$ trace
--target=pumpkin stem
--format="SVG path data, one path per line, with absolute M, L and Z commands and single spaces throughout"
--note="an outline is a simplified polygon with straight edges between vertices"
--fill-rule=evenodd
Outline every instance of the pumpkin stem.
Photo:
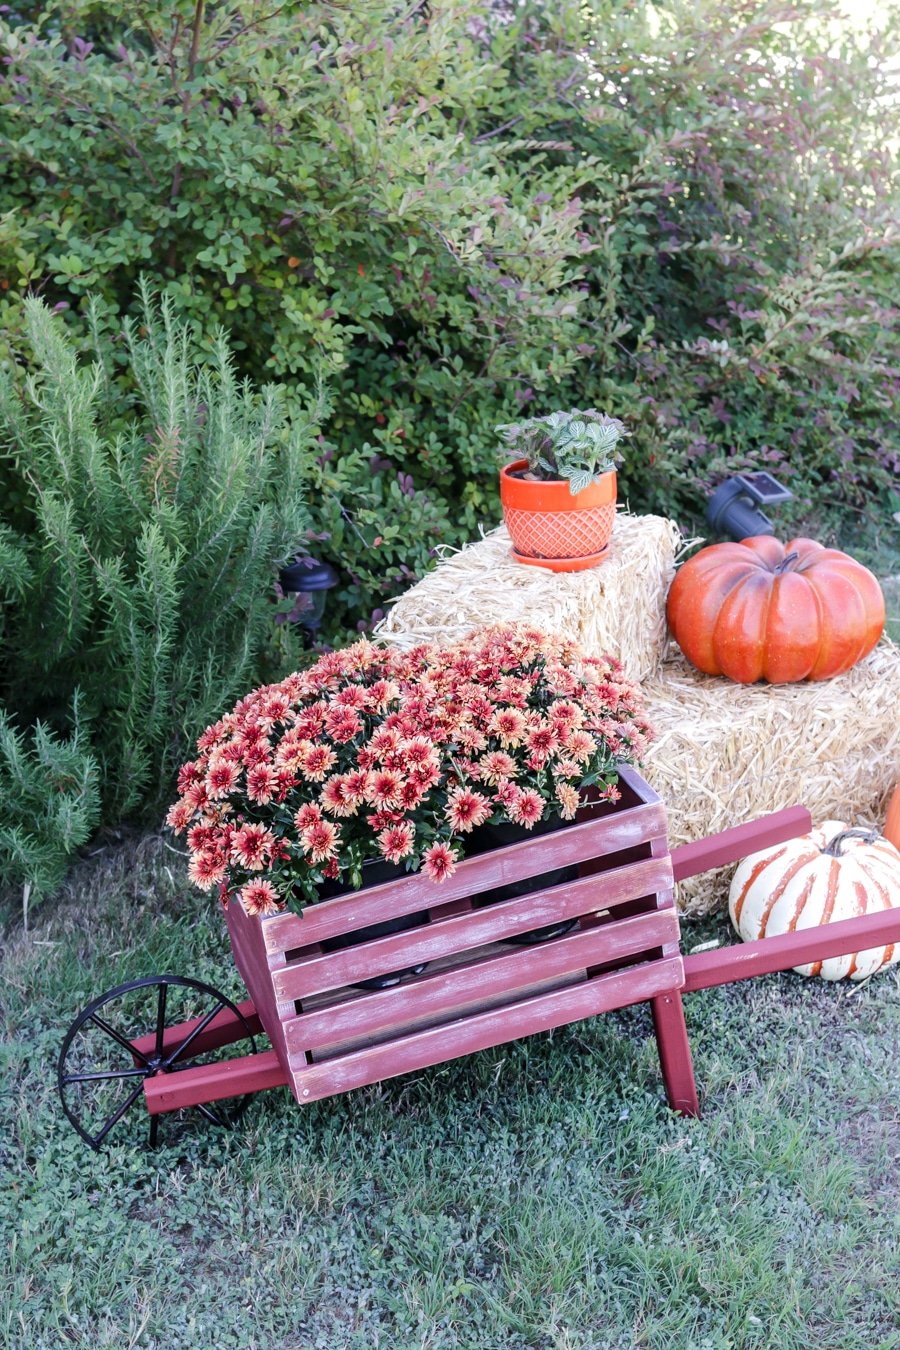
M 821 850 L 822 854 L 838 858 L 842 856 L 842 846 L 845 840 L 852 838 L 859 838 L 868 843 L 872 843 L 882 838 L 878 831 L 861 828 L 851 828 L 840 832 Z
M 782 561 L 774 567 L 774 574 L 778 575 L 784 573 L 792 563 L 796 562 L 800 556 L 798 551 L 792 551 L 784 557 Z

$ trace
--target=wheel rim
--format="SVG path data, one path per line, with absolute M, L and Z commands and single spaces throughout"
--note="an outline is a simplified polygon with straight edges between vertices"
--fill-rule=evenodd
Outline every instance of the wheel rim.
M 141 1102 L 145 1078 L 161 1073 L 174 1073 L 191 1066 L 213 1062 L 231 1047 L 211 1051 L 196 1047 L 198 1038 L 226 1010 L 241 1023 L 252 1054 L 256 1045 L 249 1025 L 234 1003 L 211 986 L 194 979 L 167 974 L 146 977 L 119 985 L 93 1000 L 72 1022 L 61 1047 L 57 1068 L 57 1085 L 64 1113 L 82 1140 L 98 1151 L 114 1129 Z M 224 1128 L 231 1128 L 249 1102 L 249 1094 L 210 1106 L 200 1105 L 193 1109 L 210 1122 Z M 167 1031 L 186 1020 L 196 1022 L 189 1034 L 173 1038 Z M 158 1144 L 159 1116 L 150 1117 L 149 1146 Z M 153 1050 L 135 1048 L 135 1041 L 153 1040 Z

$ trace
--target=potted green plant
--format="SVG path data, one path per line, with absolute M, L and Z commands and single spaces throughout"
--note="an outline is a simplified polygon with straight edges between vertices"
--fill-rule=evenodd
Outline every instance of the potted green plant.
M 496 427 L 505 442 L 503 454 L 515 453 L 518 457 L 500 469 L 501 502 L 516 561 L 557 571 L 575 571 L 591 567 L 603 560 L 615 521 L 617 445 L 627 433 L 622 422 L 592 409 L 574 410 Z

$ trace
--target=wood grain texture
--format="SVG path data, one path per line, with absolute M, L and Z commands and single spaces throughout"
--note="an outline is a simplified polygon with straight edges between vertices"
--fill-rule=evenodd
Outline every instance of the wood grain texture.
M 810 929 L 733 945 L 684 957 L 685 981 L 684 992 L 690 992 L 759 975 L 790 969 L 795 966 L 839 956 L 900 941 L 900 908 L 880 911 Z
M 265 1051 L 251 1055 L 247 1055 L 210 1065 L 190 1067 L 176 1073 L 160 1074 L 144 1080 L 143 1087 L 148 1114 L 154 1115 L 277 1087 L 289 1085 L 289 1078 L 275 1051 Z
M 584 983 L 588 976 L 584 969 L 559 976 L 536 980 L 512 994 L 482 994 L 442 1013 L 413 1017 L 386 1030 L 355 1035 L 337 1042 L 330 1042 L 304 1055 L 298 1054 L 293 1064 L 295 1073 L 312 1063 L 333 1062 L 339 1057 L 364 1049 L 383 1045 L 416 1033 L 457 1022 L 492 1010 L 499 1009 L 569 986 Z
M 345 895 L 306 908 L 302 916 L 288 913 L 259 920 L 267 950 L 272 953 L 302 948 L 316 942 L 390 918 L 434 907 L 533 877 L 547 871 L 620 851 L 665 834 L 665 812 L 660 804 L 648 804 L 461 861 L 453 877 L 438 885 L 421 873 L 413 873 L 394 882 Z
M 759 850 L 782 843 L 806 833 L 812 828 L 811 815 L 804 806 L 793 806 L 675 849 L 671 853 L 675 881 L 679 882 L 708 870 L 738 861 Z
M 279 999 L 297 999 L 396 969 L 414 966 L 458 951 L 480 947 L 518 933 L 624 903 L 672 888 L 671 862 L 666 855 L 506 901 L 337 952 L 306 957 L 272 972 L 272 984 Z
M 376 993 L 351 995 L 346 1001 L 298 1016 L 285 1024 L 286 1043 L 291 1054 L 364 1034 L 372 1034 L 423 1016 L 435 1017 L 480 998 L 520 990 L 532 984 L 678 941 L 678 918 L 674 908 L 567 935 L 543 946 L 511 950 L 452 969 L 423 975 L 403 985 Z
M 678 987 L 683 975 L 679 958 L 650 962 L 496 1009 L 309 1066 L 296 1072 L 293 1083 L 295 1094 L 301 1104 L 435 1064 L 606 1011 L 649 999 Z

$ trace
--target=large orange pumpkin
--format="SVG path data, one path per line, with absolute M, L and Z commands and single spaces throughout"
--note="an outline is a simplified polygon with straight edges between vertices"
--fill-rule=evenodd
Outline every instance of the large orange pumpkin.
M 844 673 L 872 650 L 883 631 L 886 607 L 878 581 L 866 568 L 844 553 L 800 537 L 784 545 L 769 535 L 749 538 L 740 543 L 720 543 L 701 550 L 679 570 L 668 595 L 668 617 L 673 636 L 687 659 L 703 672 L 747 684 L 763 679 L 773 683 L 789 683 L 805 679 L 822 680 Z
M 897 785 L 890 802 L 883 836 L 890 841 L 900 851 L 900 784 Z

